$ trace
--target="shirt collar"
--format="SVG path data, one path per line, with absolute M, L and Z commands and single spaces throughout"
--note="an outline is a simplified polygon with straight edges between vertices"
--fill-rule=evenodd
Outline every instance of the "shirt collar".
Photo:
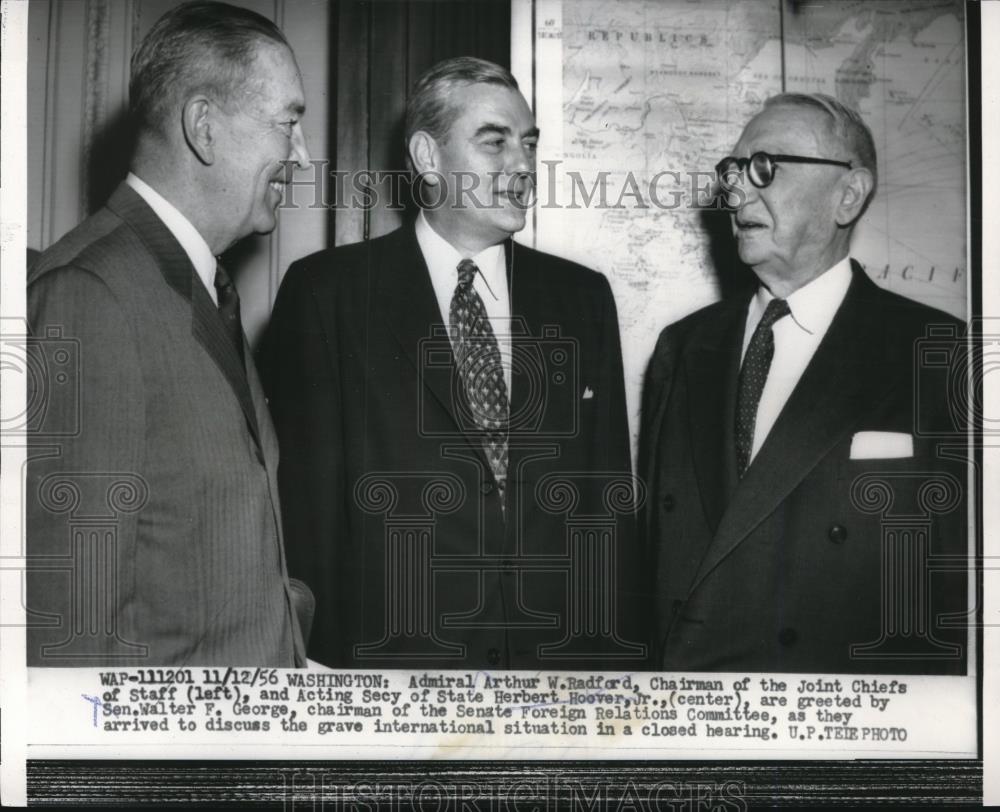
M 444 238 L 433 229 L 422 210 L 416 220 L 415 229 L 418 242 L 432 277 L 441 274 L 448 273 L 453 283 L 457 278 L 457 266 L 466 257 Z M 475 263 L 492 287 L 496 283 L 505 284 L 505 271 L 501 261 L 504 248 L 501 243 L 486 248 L 469 258 Z
M 189 258 L 197 273 L 213 300 L 218 301 L 214 283 L 217 262 L 209 246 L 200 233 L 178 209 L 134 173 L 130 172 L 125 181 L 135 192 L 141 196 L 177 240 Z
M 832 267 L 791 294 L 786 298 L 793 321 L 804 331 L 811 334 L 824 333 L 832 321 L 847 292 L 852 276 L 850 257 L 845 257 Z M 751 303 L 749 319 L 758 323 L 769 302 L 776 298 L 764 285 L 760 285 Z

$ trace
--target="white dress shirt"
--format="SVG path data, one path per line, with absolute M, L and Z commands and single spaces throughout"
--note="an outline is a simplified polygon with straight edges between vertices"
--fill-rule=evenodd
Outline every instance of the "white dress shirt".
M 216 259 L 207 243 L 197 230 L 180 211 L 139 177 L 130 172 L 125 181 L 135 192 L 141 196 L 181 245 L 191 262 L 214 303 L 218 306 L 217 293 L 215 286 Z
M 498 343 L 503 367 L 503 374 L 509 397 L 511 386 L 511 349 L 510 304 L 503 244 L 488 247 L 470 258 L 481 271 L 474 278 L 473 287 L 481 298 Z M 430 274 L 432 284 L 444 325 L 449 325 L 451 303 L 458 281 L 458 265 L 466 257 L 435 231 L 421 211 L 416 220 L 416 237 Z
M 790 311 L 789 315 L 778 320 L 773 326 L 774 354 L 758 407 L 751 456 L 751 462 L 757 454 L 827 331 L 846 294 L 851 281 L 852 273 L 850 259 L 846 257 L 831 268 L 786 298 Z M 761 285 L 749 304 L 741 358 L 745 356 L 749 342 L 769 302 L 775 298 L 765 286 Z

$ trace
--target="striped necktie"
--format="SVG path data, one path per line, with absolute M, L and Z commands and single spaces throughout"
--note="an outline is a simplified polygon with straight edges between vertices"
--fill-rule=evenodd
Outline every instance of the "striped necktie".
M 243 364 L 244 361 L 243 333 L 240 313 L 240 306 L 239 297 L 236 287 L 221 263 L 217 263 L 214 283 L 217 293 L 219 314 Z

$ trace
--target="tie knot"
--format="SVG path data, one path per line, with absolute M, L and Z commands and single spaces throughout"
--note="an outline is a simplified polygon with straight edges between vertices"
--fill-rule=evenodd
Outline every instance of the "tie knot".
M 768 303 L 761 320 L 761 325 L 766 328 L 770 328 L 779 320 L 790 313 L 790 308 L 786 300 L 777 298 L 772 300 Z
M 463 259 L 458 266 L 458 285 L 461 287 L 470 287 L 479 268 L 471 259 Z
M 214 284 L 216 290 L 220 292 L 225 291 L 234 287 L 232 280 L 221 264 L 217 263 Z

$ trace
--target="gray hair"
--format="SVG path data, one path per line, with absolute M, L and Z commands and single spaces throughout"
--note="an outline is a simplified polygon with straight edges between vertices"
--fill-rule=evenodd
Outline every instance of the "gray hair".
M 407 101 L 404 125 L 404 137 L 407 148 L 412 134 L 422 130 L 437 140 L 445 140 L 452 125 L 460 112 L 451 102 L 450 96 L 453 90 L 461 86 L 480 83 L 497 85 L 519 90 L 518 85 L 512 74 L 500 65 L 474 57 L 465 56 L 448 59 L 434 65 L 417 80 Z
M 229 104 L 247 82 L 247 76 L 263 43 L 291 48 L 281 31 L 268 19 L 247 9 L 209 0 L 194 0 L 178 6 L 164 14 L 147 34 L 131 58 L 130 97 L 130 113 L 135 131 L 165 133 L 174 109 L 193 93 L 205 93 L 223 104 Z
M 878 179 L 876 149 L 871 131 L 858 112 L 829 95 L 817 93 L 781 93 L 767 99 L 764 104 L 765 109 L 781 106 L 793 106 L 817 109 L 827 114 L 831 124 L 831 134 L 848 149 L 852 162 L 869 170 L 873 178 L 872 190 L 868 200 L 874 197 Z

